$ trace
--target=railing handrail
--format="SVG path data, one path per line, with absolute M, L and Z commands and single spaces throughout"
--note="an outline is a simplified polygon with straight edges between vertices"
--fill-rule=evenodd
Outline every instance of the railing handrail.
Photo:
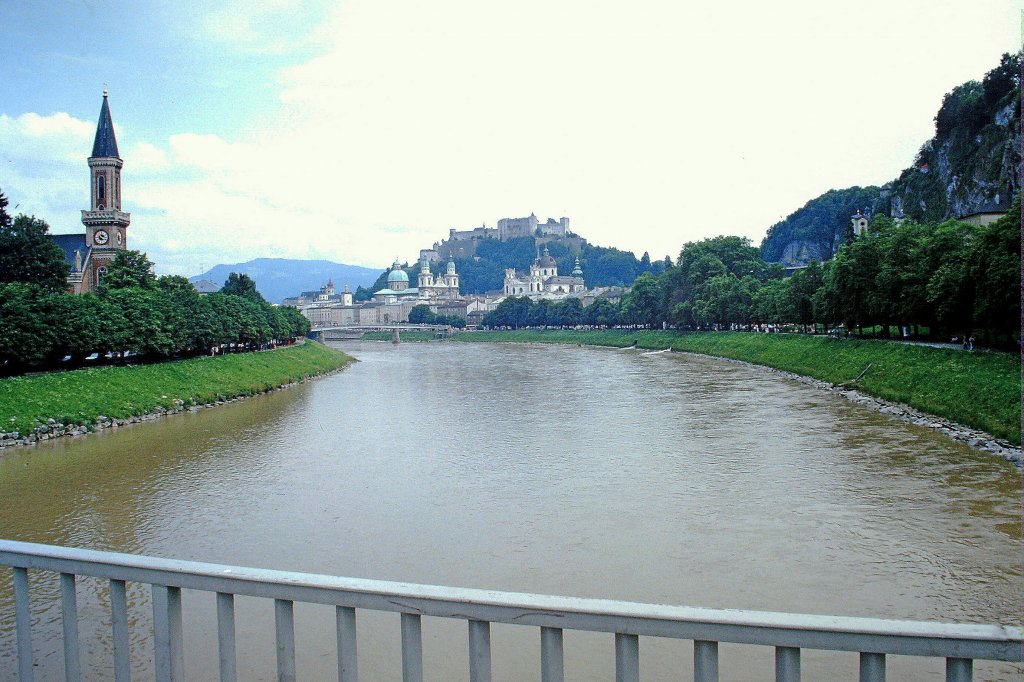
M 0 564 L 18 567 L 215 592 L 415 614 L 566 629 L 801 648 L 1008 661 L 1024 661 L 1024 629 L 1016 626 L 889 620 L 871 618 L 688 607 L 426 585 L 215 564 L 6 540 L 0 540 Z

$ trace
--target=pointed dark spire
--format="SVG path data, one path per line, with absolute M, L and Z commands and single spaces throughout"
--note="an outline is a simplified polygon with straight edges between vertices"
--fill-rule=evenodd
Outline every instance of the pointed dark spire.
M 91 157 L 107 157 L 120 158 L 109 108 L 106 88 L 104 88 L 104 95 Z

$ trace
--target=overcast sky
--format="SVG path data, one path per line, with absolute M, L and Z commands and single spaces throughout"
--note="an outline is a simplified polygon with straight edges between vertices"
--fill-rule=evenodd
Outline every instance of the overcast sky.
M 1018 50 L 1023 0 L 889 0 L 769 2 L 546 0 L 362 0 L 305 3 L 299 0 L 124 3 L 96 0 L 3 0 L 0 4 L 0 187 L 17 210 L 46 219 L 55 233 L 81 232 L 80 210 L 88 207 L 87 163 L 106 82 L 124 168 L 124 208 L 133 214 L 128 246 L 146 251 L 160 273 L 197 274 L 204 268 L 266 256 L 327 259 L 374 267 L 416 258 L 419 249 L 445 237 L 450 228 L 465 229 L 535 212 L 539 218 L 569 216 L 574 230 L 597 244 L 675 258 L 684 242 L 725 233 L 745 235 L 759 243 L 770 225 L 827 189 L 881 183 L 894 178 L 933 131 L 933 118 L 945 91 L 996 66 L 1001 53 Z

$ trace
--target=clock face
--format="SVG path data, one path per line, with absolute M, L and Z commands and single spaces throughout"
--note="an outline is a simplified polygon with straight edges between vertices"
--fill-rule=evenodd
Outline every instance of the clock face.
M 123 236 L 122 234 L 119 230 L 117 233 L 117 242 L 118 246 L 122 245 L 123 241 Z
M 94 235 L 94 242 L 98 245 L 104 245 L 108 242 L 109 236 L 107 232 L 103 230 L 97 230 Z

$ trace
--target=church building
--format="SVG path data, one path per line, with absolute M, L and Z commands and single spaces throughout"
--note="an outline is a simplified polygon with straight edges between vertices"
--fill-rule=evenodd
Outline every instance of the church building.
M 64 252 L 69 269 L 67 281 L 69 293 L 80 294 L 95 290 L 117 253 L 127 249 L 127 228 L 130 222 L 130 214 L 121 210 L 121 171 L 123 162 L 119 154 L 108 102 L 108 92 L 104 89 L 102 105 L 91 155 L 87 160 L 90 171 L 90 209 L 82 211 L 82 221 L 86 229 L 84 233 L 51 235 Z
M 532 265 L 528 275 L 520 275 L 513 269 L 509 268 L 505 270 L 504 289 L 505 296 L 527 296 L 531 298 L 555 298 L 569 294 L 578 294 L 586 290 L 579 258 L 577 258 L 571 276 L 558 276 L 556 260 L 551 257 L 546 246 L 542 256 L 538 257 Z

